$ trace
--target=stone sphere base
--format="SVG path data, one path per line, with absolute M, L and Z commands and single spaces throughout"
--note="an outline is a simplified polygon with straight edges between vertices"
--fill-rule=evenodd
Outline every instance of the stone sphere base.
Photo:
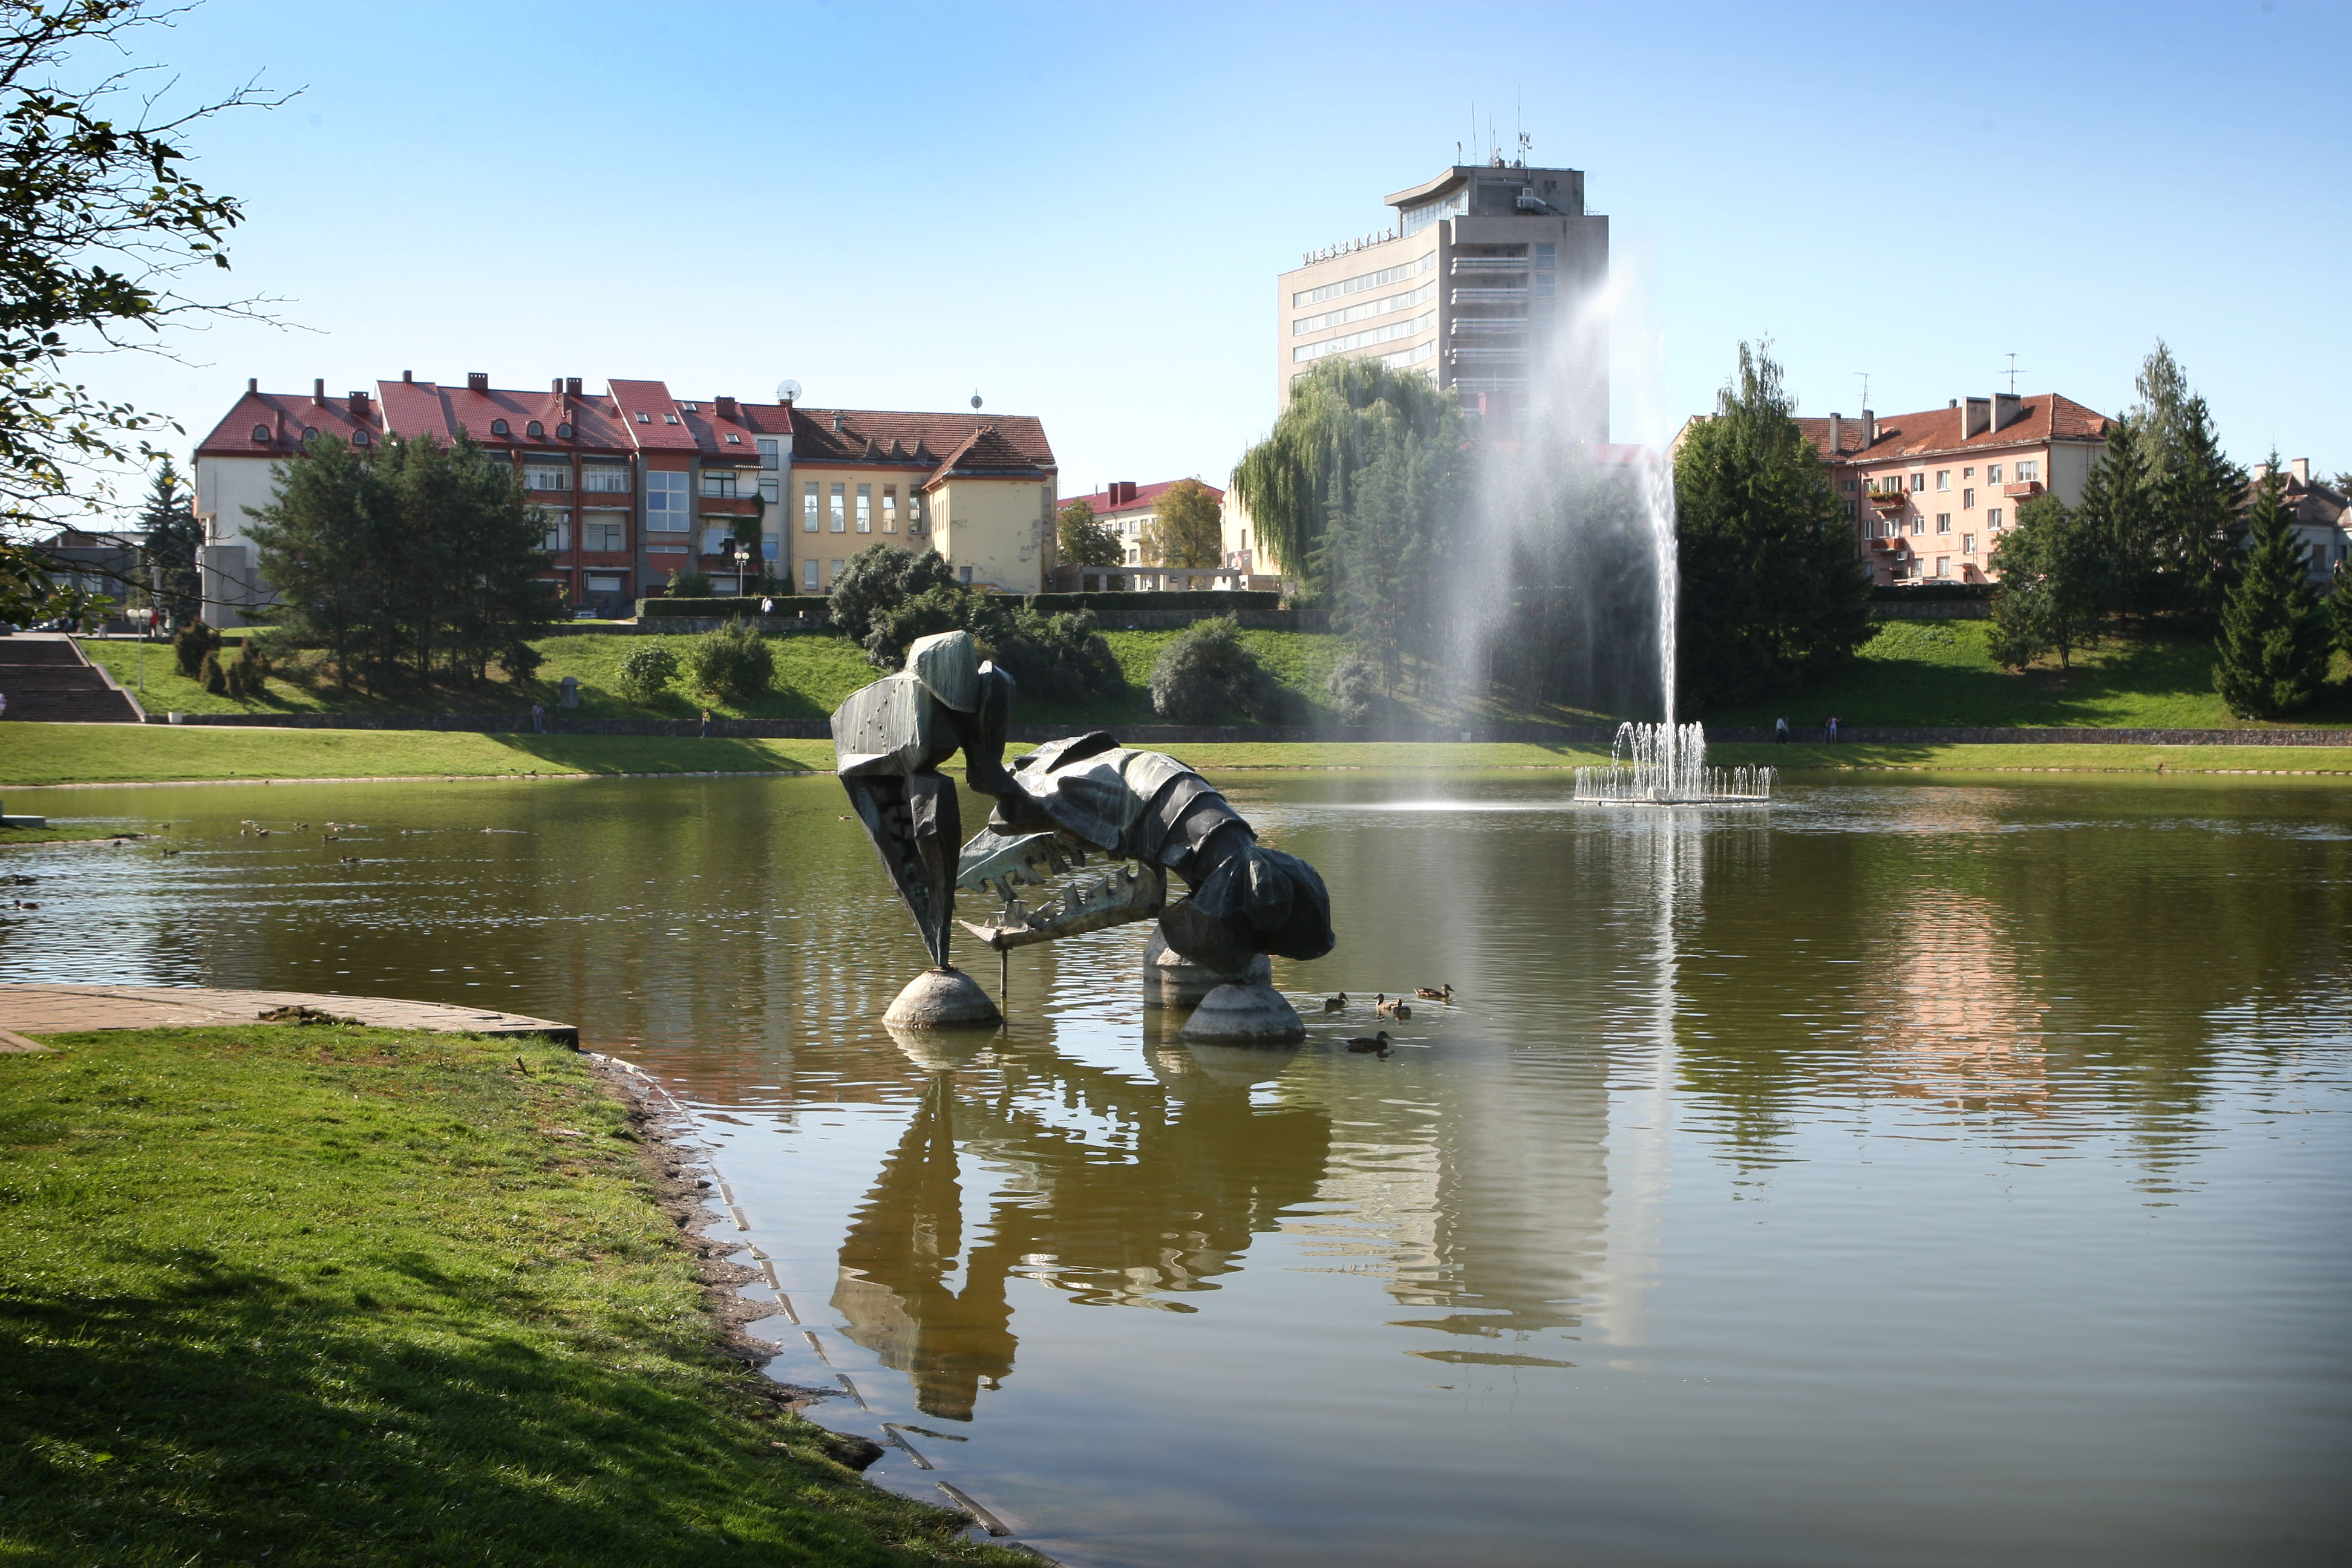
M 1235 978 L 1189 962 L 1168 945 L 1162 934 L 1155 929 L 1147 945 L 1143 968 L 1146 1005 L 1171 1008 L 1196 1006 L 1212 992 Z M 1241 980 L 1248 984 L 1268 984 L 1271 979 L 1270 962 L 1265 954 L 1257 954 Z
M 885 1023 L 915 1029 L 994 1026 L 1003 1023 L 1001 1010 L 978 983 L 959 969 L 930 969 L 919 975 L 903 989 L 885 1015 Z
M 1285 998 L 1268 984 L 1225 984 L 1208 993 L 1177 1036 L 1184 1042 L 1245 1045 L 1282 1045 L 1304 1039 L 1307 1030 L 1297 1013 Z

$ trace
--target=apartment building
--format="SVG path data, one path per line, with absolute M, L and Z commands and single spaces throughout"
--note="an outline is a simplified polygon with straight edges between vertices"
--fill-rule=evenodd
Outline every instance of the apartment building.
M 675 571 L 702 572 L 723 595 L 757 584 L 763 568 L 801 592 L 826 592 L 848 558 L 876 540 L 940 552 L 966 582 L 1012 592 L 1038 592 L 1049 559 L 1055 506 L 1055 460 L 1039 421 L 1030 416 L 822 409 L 733 398 L 677 399 L 661 381 L 610 380 L 602 395 L 585 392 L 582 377 L 553 377 L 546 393 L 493 388 L 486 373 L 469 374 L 463 387 L 417 380 L 407 374 L 335 398 L 316 380 L 310 395 L 262 393 L 256 380 L 196 449 L 194 477 L 206 619 L 232 626 L 270 598 L 247 531 L 250 512 L 271 503 L 276 465 L 299 458 L 307 439 L 321 436 L 365 448 L 392 436 L 454 437 L 462 431 L 512 465 L 547 524 L 548 575 L 570 604 L 620 614 L 633 599 L 659 594 Z
M 2002 532 L 2014 525 L 2017 506 L 2047 489 L 2070 506 L 2079 504 L 2089 472 L 2103 454 L 2110 420 L 2085 405 L 2057 395 L 1998 395 L 1953 399 L 1944 408 L 1898 415 L 1798 418 L 1797 425 L 1831 466 L 1843 511 L 1855 530 L 1857 546 L 1877 584 L 1979 583 L 1993 580 L 1990 560 Z
M 1229 548 L 1215 567 L 1173 568 L 1154 564 L 1146 543 L 1147 531 L 1156 519 L 1159 499 L 1181 479 L 1141 484 L 1131 481 L 1112 481 L 1102 489 L 1064 503 L 1066 507 L 1082 500 L 1088 504 L 1097 521 L 1109 528 L 1120 547 L 1120 565 L 1113 567 L 1055 566 L 1050 577 L 1056 591 L 1149 591 L 1277 588 L 1279 579 L 1252 578 L 1246 562 L 1237 562 Z M 1221 515 L 1234 505 L 1230 493 L 1205 483 L 1202 487 L 1221 507 Z
M 1576 434 L 1594 442 L 1608 439 L 1606 337 L 1596 331 L 1570 331 L 1581 306 L 1607 284 L 1609 219 L 1586 210 L 1582 171 L 1506 163 L 1498 154 L 1486 165 L 1457 165 L 1385 199 L 1396 216 L 1387 229 L 1312 253 L 1277 279 L 1276 406 L 1286 404 L 1293 384 L 1326 356 L 1378 357 L 1392 366 L 1419 368 L 1460 395 L 1465 409 L 1506 423 L 1528 403 L 1538 374 L 1571 378 L 1578 387 L 1564 414 L 1587 426 Z

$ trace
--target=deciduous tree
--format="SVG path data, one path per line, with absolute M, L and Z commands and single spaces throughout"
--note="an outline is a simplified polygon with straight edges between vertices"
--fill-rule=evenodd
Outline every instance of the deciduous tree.
M 1998 663 L 2019 669 L 2053 651 L 2066 668 L 2074 649 L 2095 642 L 2113 599 L 2108 539 L 2083 511 L 2070 511 L 2055 495 L 2043 494 L 2019 507 L 2015 526 L 2001 537 L 1990 563 L 2000 576 L 1990 603 L 1994 622 L 1990 648 Z
M 1098 567 L 1120 564 L 1122 549 L 1109 526 L 1097 519 L 1090 501 L 1081 497 L 1061 509 L 1057 516 L 1056 540 L 1058 560 L 1065 564 Z
M 1718 395 L 1716 416 L 1691 427 L 1675 458 L 1675 484 L 1681 590 L 1677 674 L 1685 711 L 1777 690 L 1827 672 L 1847 660 L 1870 635 L 1869 586 L 1821 455 L 1798 428 L 1780 368 L 1764 351 L 1741 343 L 1735 376 Z
M 1212 568 L 1223 563 L 1222 521 L 1219 500 L 1196 479 L 1187 478 L 1170 485 L 1156 500 L 1152 519 L 1146 526 L 1142 542 L 1145 563 L 1170 568 Z

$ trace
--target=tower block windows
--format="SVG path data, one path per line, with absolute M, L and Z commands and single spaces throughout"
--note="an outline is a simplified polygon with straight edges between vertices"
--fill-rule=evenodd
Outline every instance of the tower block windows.
M 803 488 L 803 532 L 814 533 L 819 532 L 819 484 L 815 481 L 806 481 Z

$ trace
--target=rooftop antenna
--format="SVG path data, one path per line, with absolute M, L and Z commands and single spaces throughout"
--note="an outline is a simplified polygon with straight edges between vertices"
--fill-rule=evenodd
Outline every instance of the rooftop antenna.
M 2012 396 L 2016 394 L 2016 377 L 2019 373 L 2015 363 L 2016 355 L 2013 352 L 2005 356 L 2011 361 L 2007 373 L 2010 383 L 2010 392 Z
M 1862 394 L 1862 404 L 1864 408 L 1868 408 L 1870 400 L 1869 392 L 1870 372 L 1855 373 L 1863 382 Z

